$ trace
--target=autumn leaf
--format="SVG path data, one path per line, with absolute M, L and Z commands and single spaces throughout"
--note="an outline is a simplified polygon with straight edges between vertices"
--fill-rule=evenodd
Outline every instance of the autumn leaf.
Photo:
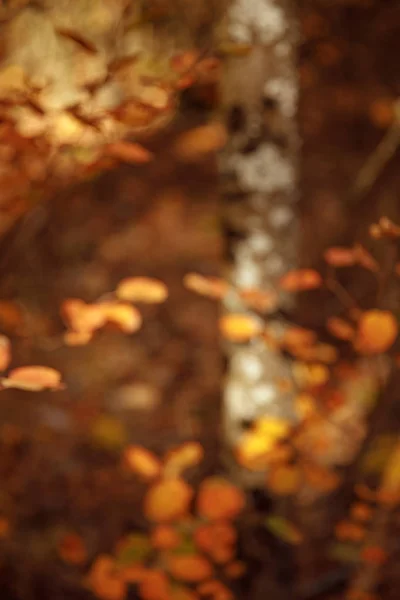
M 276 515 L 271 515 L 265 519 L 264 523 L 266 527 L 272 534 L 286 542 L 292 544 L 296 545 L 300 544 L 303 540 L 303 535 L 299 529 L 292 523 L 283 517 Z
M 373 309 L 365 312 L 361 316 L 358 325 L 357 337 L 355 341 L 355 345 L 358 351 L 363 354 L 377 354 L 385 352 L 392 346 L 398 335 L 398 324 L 396 319 L 391 311 L 385 311 L 377 309 Z
M 67 326 L 76 332 L 90 334 L 103 326 L 106 322 L 106 316 L 100 305 L 91 304 L 87 304 L 82 300 L 74 298 L 71 298 L 64 301 L 61 307 L 61 313 Z
M 58 545 L 58 554 L 63 561 L 69 564 L 80 565 L 86 562 L 87 558 L 87 550 L 82 537 L 75 533 L 66 533 L 61 539 Z
M 336 267 L 344 267 L 353 266 L 356 262 L 356 256 L 354 248 L 339 247 L 332 247 L 324 252 L 324 257 L 326 262 L 330 265 Z
M 274 495 L 283 496 L 291 495 L 297 492 L 300 487 L 302 477 L 299 468 L 293 465 L 277 465 L 270 470 L 267 481 L 268 488 Z
M 218 300 L 222 300 L 229 291 L 229 284 L 222 278 L 210 276 L 205 276 L 195 273 L 187 273 L 183 279 L 183 283 L 186 288 L 203 296 Z
M 99 555 L 93 564 L 87 578 L 87 585 L 100 600 L 124 600 L 126 593 L 126 583 L 121 577 L 114 561 L 112 557 L 107 555 Z
M 321 276 L 317 271 L 310 269 L 300 269 L 298 270 L 293 270 L 288 272 L 280 279 L 279 284 L 284 291 L 291 292 L 297 292 L 310 290 L 319 288 L 322 284 L 322 280 Z
M 160 475 L 162 466 L 160 460 L 152 453 L 143 447 L 132 445 L 124 449 L 123 460 L 128 469 L 147 479 L 152 479 L 157 477 Z
M 246 573 L 247 569 L 246 565 L 243 561 L 237 560 L 230 563 L 225 567 L 224 572 L 228 579 L 237 579 L 241 577 Z
M 210 477 L 203 480 L 199 488 L 197 499 L 197 513 L 201 516 L 212 520 L 221 519 L 234 519 L 244 509 L 245 503 L 245 496 L 242 490 L 235 486 L 225 479 L 217 477 Z
M 365 538 L 366 532 L 365 528 L 359 524 L 347 520 L 343 520 L 338 523 L 335 528 L 335 534 L 337 538 L 342 541 L 346 541 L 359 542 Z
M 182 542 L 182 537 L 180 533 L 173 527 L 169 525 L 162 524 L 158 525 L 152 530 L 150 538 L 152 546 L 159 550 L 169 550 L 177 548 Z
M 247 307 L 256 311 L 262 314 L 270 313 L 277 309 L 279 302 L 279 296 L 275 291 L 271 290 L 243 289 L 238 292 L 241 299 Z
M 152 485 L 147 492 L 144 501 L 144 514 L 149 520 L 157 522 L 165 522 L 172 521 L 184 515 L 188 512 L 189 507 L 194 494 L 192 489 L 186 482 L 179 478 L 174 479 L 168 479 L 162 480 Z
M 360 502 L 355 502 L 350 508 L 350 515 L 354 520 L 362 522 L 366 522 L 370 521 L 373 515 L 373 510 L 368 504 Z
M 168 298 L 168 289 L 164 283 L 156 279 L 145 277 L 129 277 L 122 280 L 118 285 L 116 291 L 116 295 L 120 300 L 132 302 L 140 302 L 152 304 L 162 303 Z
M 61 381 L 61 374 L 53 368 L 41 366 L 27 366 L 17 368 L 9 372 L 7 377 L 2 379 L 1 383 L 4 388 L 12 388 L 29 391 L 58 390 L 65 388 Z
M 169 573 L 177 580 L 191 583 L 195 583 L 203 581 L 211 577 L 214 572 L 210 563 L 206 558 L 199 554 L 185 555 L 170 554 L 166 559 L 166 567 Z
M 11 344 L 9 339 L 5 335 L 0 335 L 0 371 L 6 370 L 9 365 L 11 361 Z
M 133 333 L 140 329 L 142 323 L 142 319 L 141 315 L 137 309 L 129 304 L 119 303 L 105 303 L 99 305 L 101 308 L 106 318 L 107 322 L 116 324 L 124 333 Z
M 139 595 L 142 600 L 170 600 L 170 583 L 165 573 L 155 569 L 146 572 L 139 584 Z
M 199 126 L 181 134 L 175 143 L 173 149 L 174 154 L 181 160 L 188 162 L 196 161 L 211 153 L 216 152 L 222 149 L 226 143 L 228 137 L 226 129 L 221 122 L 215 122 Z
M 165 455 L 163 469 L 164 477 L 178 477 L 187 469 L 198 465 L 203 460 L 204 452 L 202 445 L 197 442 L 187 442 L 170 451 Z
M 213 600 L 233 600 L 234 598 L 233 594 L 225 584 L 220 581 L 216 579 L 212 579 L 201 584 L 197 589 L 200 595 Z
M 199 526 L 194 533 L 194 540 L 197 547 L 211 557 L 213 561 L 219 564 L 227 563 L 234 558 L 235 547 L 237 536 L 235 529 L 229 521 L 225 520 L 213 522 L 205 524 Z
M 220 331 L 225 340 L 235 343 L 242 343 L 247 342 L 258 335 L 260 335 L 263 329 L 262 321 L 253 316 L 240 313 L 233 313 L 222 316 L 219 321 L 219 325 Z
M 141 164 L 150 162 L 153 158 L 153 153 L 148 150 L 141 145 L 137 143 L 122 141 L 121 141 L 108 144 L 104 149 L 105 154 L 112 157 L 127 163 L 134 164 Z
M 349 341 L 353 339 L 355 335 L 355 328 L 347 321 L 338 317 L 329 317 L 326 323 L 326 326 L 329 332 L 335 337 L 339 339 Z
M 87 344 L 91 341 L 93 337 L 93 333 L 89 331 L 66 331 L 63 336 L 64 343 L 68 346 L 82 346 Z
M 152 549 L 151 543 L 147 535 L 140 534 L 131 534 L 122 539 L 118 544 L 116 550 L 116 562 L 118 566 L 126 566 L 138 563 L 142 563 L 148 556 L 151 553 Z

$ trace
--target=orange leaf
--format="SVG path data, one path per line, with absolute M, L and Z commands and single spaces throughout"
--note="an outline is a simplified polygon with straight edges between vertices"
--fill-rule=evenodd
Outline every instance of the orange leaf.
M 194 541 L 199 549 L 213 556 L 215 555 L 215 551 L 226 548 L 231 549 L 236 542 L 237 536 L 235 529 L 229 521 L 224 520 L 201 525 L 197 528 L 194 534 Z
M 274 495 L 284 496 L 291 495 L 297 492 L 301 483 L 301 474 L 299 468 L 293 465 L 277 465 L 270 470 L 267 482 L 268 488 Z
M 164 460 L 164 466 L 163 468 L 164 476 L 173 477 L 177 477 L 182 474 L 183 471 L 197 465 L 203 460 L 204 452 L 202 445 L 197 442 L 188 442 L 168 452 Z
M 144 511 L 146 518 L 152 521 L 159 522 L 167 522 L 179 518 L 187 513 L 193 496 L 193 490 L 186 482 L 178 478 L 176 479 L 167 479 L 156 483 L 149 488 L 145 497 L 144 504 Z
M 87 579 L 87 584 L 96 596 L 102 600 L 124 600 L 126 593 L 126 584 L 120 576 L 113 559 L 107 555 L 99 555 L 93 564 Z
M 8 388 L 14 388 L 29 391 L 39 391 L 47 389 L 56 390 L 63 389 L 63 385 L 61 382 L 61 374 L 53 368 L 41 366 L 27 366 L 17 368 L 9 372 L 8 377 L 1 380 L 3 387 Z
M 209 276 L 208 277 L 195 273 L 189 273 L 184 276 L 183 283 L 186 288 L 201 295 L 211 298 L 220 300 L 224 298 L 229 289 L 229 284 L 224 280 L 222 278 Z
M 161 472 L 161 463 L 155 455 L 143 447 L 131 445 L 125 449 L 123 457 L 125 465 L 132 471 L 142 476 L 147 479 L 152 479 L 158 477 Z
M 263 329 L 263 325 L 260 320 L 253 316 L 239 313 L 233 313 L 222 316 L 219 321 L 220 331 L 223 337 L 230 342 L 238 343 L 242 343 L 246 342 L 260 334 Z
M 387 561 L 388 555 L 386 551 L 382 548 L 378 546 L 366 546 L 361 553 L 361 559 L 366 563 L 373 565 L 380 566 Z
M 211 577 L 213 572 L 210 562 L 205 558 L 199 554 L 185 555 L 176 554 L 168 556 L 167 561 L 167 570 L 173 577 L 181 581 L 193 583 L 201 582 Z
M 170 584 L 167 577 L 163 572 L 155 570 L 148 570 L 146 574 L 143 577 L 139 584 L 139 592 L 141 600 L 170 600 Z
M 148 150 L 138 143 L 134 143 L 122 141 L 112 143 L 105 147 L 105 153 L 124 162 L 134 164 L 140 164 L 150 162 L 154 157 L 153 153 Z
M 224 574 L 230 579 L 237 579 L 241 577 L 246 573 L 247 569 L 246 564 L 242 561 L 235 561 L 225 566 Z
M 62 560 L 67 563 L 76 565 L 80 565 L 86 562 L 87 558 L 87 552 L 86 547 L 83 541 L 82 537 L 74 533 L 70 533 L 63 536 L 58 546 L 58 552 Z
M 72 298 L 64 301 L 61 308 L 62 314 L 67 325 L 71 327 L 76 332 L 90 334 L 104 325 L 106 321 L 106 317 L 100 305 L 90 304 L 86 304 L 83 300 Z
M 340 540 L 346 540 L 356 542 L 360 542 L 365 538 L 366 532 L 365 528 L 364 528 L 358 524 L 353 523 L 350 521 L 341 521 L 336 525 L 335 530 L 336 537 Z
M 317 490 L 324 493 L 330 492 L 337 488 L 340 483 L 340 476 L 333 471 L 325 467 L 315 464 L 307 463 L 302 465 L 304 476 L 308 483 Z
M 225 479 L 217 477 L 210 477 L 203 480 L 200 486 L 197 499 L 197 511 L 200 516 L 213 520 L 222 519 L 233 519 L 242 511 L 245 505 L 245 496 L 242 490 L 238 488 Z
M 99 305 L 101 308 L 108 322 L 115 323 L 124 333 L 133 333 L 140 329 L 142 323 L 142 319 L 141 315 L 137 309 L 129 304 L 115 303 L 105 303 Z
M 356 262 L 356 258 L 355 253 L 353 248 L 339 247 L 332 247 L 324 252 L 324 257 L 326 262 L 330 265 L 336 267 L 345 267 L 354 265 Z
M 365 522 L 370 521 L 373 515 L 373 511 L 371 507 L 367 504 L 359 502 L 352 504 L 350 512 L 352 518 L 358 521 Z
M 117 297 L 121 300 L 132 302 L 155 303 L 162 303 L 168 298 L 168 289 L 164 283 L 156 279 L 145 277 L 130 277 L 122 280 L 118 285 L 116 291 Z
M 362 314 L 358 324 L 358 332 L 356 342 L 356 347 L 358 351 L 364 354 L 378 354 L 386 351 L 392 346 L 398 335 L 398 327 L 397 320 L 391 312 L 374 309 L 366 312 Z
M 64 341 L 67 346 L 81 346 L 85 345 L 90 342 L 93 336 L 92 332 L 84 331 L 66 331 L 63 336 Z
M 180 159 L 189 162 L 196 161 L 208 154 L 216 152 L 222 149 L 226 143 L 228 137 L 226 129 L 220 122 L 214 122 L 194 128 L 180 135 L 175 144 L 173 149 L 176 156 Z
M 11 360 L 11 344 L 9 339 L 5 335 L 0 335 L 0 371 L 4 371 L 8 367 Z
M 244 289 L 243 289 L 238 292 L 240 297 L 247 307 L 263 314 L 272 312 L 276 310 L 279 302 L 278 294 L 272 290 Z
M 283 276 L 280 280 L 280 287 L 287 292 L 296 292 L 314 289 L 321 287 L 322 283 L 322 279 L 320 275 L 317 271 L 310 269 L 301 269 L 290 271 Z
M 214 600 L 233 600 L 234 597 L 231 591 L 220 581 L 213 579 L 203 583 L 198 587 L 198 591 L 201 596 L 205 596 Z
M 179 546 L 182 542 L 182 538 L 178 531 L 172 527 L 168 525 L 157 525 L 153 530 L 151 534 L 151 543 L 154 548 L 161 550 L 170 550 L 175 548 Z
M 289 327 L 285 330 L 282 342 L 284 345 L 290 349 L 296 348 L 298 347 L 309 346 L 315 343 L 317 337 L 315 332 L 311 330 L 299 327 Z
M 338 317 L 330 317 L 327 321 L 326 325 L 329 332 L 334 336 L 339 339 L 344 340 L 352 340 L 355 335 L 355 329 L 351 324 L 344 320 Z

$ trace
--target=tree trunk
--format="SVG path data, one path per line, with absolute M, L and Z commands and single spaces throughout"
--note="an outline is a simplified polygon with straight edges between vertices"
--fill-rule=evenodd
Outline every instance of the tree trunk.
M 287 271 L 296 266 L 297 244 L 297 220 L 296 216 L 298 140 L 296 121 L 298 86 L 295 60 L 297 35 L 296 23 L 290 2 L 276 0 L 235 0 L 227 14 L 228 30 L 239 51 L 226 62 L 221 88 L 221 104 L 232 137 L 221 159 L 221 168 L 224 184 L 224 222 L 231 238 L 230 251 L 232 260 L 230 278 L 236 289 L 253 288 L 277 291 L 278 280 Z M 288 416 L 292 414 L 292 394 L 278 391 L 278 380 L 290 378 L 290 370 L 286 360 L 261 341 L 253 341 L 244 347 L 230 347 L 227 351 L 229 363 L 225 391 L 225 422 L 226 436 L 230 445 L 234 445 L 243 431 L 243 423 L 260 415 Z M 229 297 L 224 307 L 228 311 L 235 312 L 244 310 L 236 297 Z M 287 309 L 290 305 L 290 299 L 280 294 L 280 307 Z M 284 324 L 278 320 L 273 325 L 279 330 Z M 243 44 L 251 47 L 240 56 Z M 255 478 L 242 474 L 242 478 L 253 482 Z

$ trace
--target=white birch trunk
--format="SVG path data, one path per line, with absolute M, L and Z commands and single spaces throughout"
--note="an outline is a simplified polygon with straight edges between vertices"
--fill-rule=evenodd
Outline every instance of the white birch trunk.
M 295 119 L 296 115 L 298 88 L 295 60 L 296 28 L 290 5 L 286 0 L 234 0 L 228 14 L 228 31 L 233 42 L 252 45 L 252 51 L 242 56 L 232 56 L 227 62 L 221 88 L 222 106 L 231 134 L 231 140 L 221 159 L 221 171 L 226 181 L 225 198 L 225 215 L 229 227 L 240 234 L 240 240 L 232 244 L 233 262 L 230 274 L 231 281 L 238 288 L 276 289 L 278 279 L 288 270 L 296 267 L 297 245 L 297 221 L 296 216 L 298 139 Z M 276 384 L 279 379 L 290 377 L 290 368 L 285 358 L 267 348 L 264 342 L 256 340 L 243 347 L 229 347 L 227 351 L 229 364 L 225 385 L 224 409 L 226 438 L 229 446 L 235 445 L 243 431 L 243 422 L 261 415 L 292 416 L 292 396 L 279 391 Z M 229 297 L 225 304 L 225 310 L 235 312 L 243 310 L 236 297 Z M 242 474 L 242 482 L 254 483 L 259 478 Z M 290 299 L 281 297 L 282 307 L 288 308 Z M 276 325 L 280 329 L 285 325 L 277 320 Z

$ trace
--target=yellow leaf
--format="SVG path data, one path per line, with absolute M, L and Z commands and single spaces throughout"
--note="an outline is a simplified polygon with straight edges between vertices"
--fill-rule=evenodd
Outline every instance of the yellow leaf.
M 165 284 L 159 280 L 146 277 L 130 277 L 122 280 L 118 285 L 116 292 L 117 297 L 121 300 L 132 302 L 155 303 L 162 303 L 168 298 L 168 290 Z
M 398 327 L 397 320 L 391 312 L 376 309 L 364 312 L 361 316 L 358 326 L 357 338 L 355 344 L 358 351 L 364 354 L 375 354 L 385 352 L 392 346 L 398 335 Z
M 144 501 L 144 514 L 149 520 L 157 522 L 165 522 L 172 521 L 186 514 L 188 511 L 193 495 L 193 490 L 186 482 L 179 478 L 174 479 L 168 479 L 160 481 L 151 486 L 147 492 Z
M 262 321 L 250 315 L 233 313 L 222 316 L 219 323 L 221 335 L 228 341 L 236 343 L 244 343 L 261 334 L 263 327 Z
M 203 460 L 204 452 L 202 445 L 197 442 L 188 442 L 168 452 L 164 459 L 163 472 L 165 477 L 178 477 L 187 469 L 196 466 Z

